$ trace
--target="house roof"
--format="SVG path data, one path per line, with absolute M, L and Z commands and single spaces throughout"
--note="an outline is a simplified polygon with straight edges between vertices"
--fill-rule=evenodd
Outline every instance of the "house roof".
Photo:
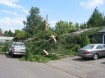
M 0 36 L 0 42 L 4 42 L 8 40 L 9 41 L 10 41 L 15 37 L 12 37 Z
M 72 33 L 75 34 L 80 34 L 84 32 L 90 30 L 88 29 L 82 29 L 78 30 Z
M 70 33 L 63 34 L 66 35 L 79 35 L 91 29 L 80 29 L 74 32 Z
M 105 33 L 105 28 L 101 29 L 103 30 L 97 31 L 100 33 Z
M 4 39 L 11 40 L 15 37 L 12 37 L 0 36 L 0 39 Z

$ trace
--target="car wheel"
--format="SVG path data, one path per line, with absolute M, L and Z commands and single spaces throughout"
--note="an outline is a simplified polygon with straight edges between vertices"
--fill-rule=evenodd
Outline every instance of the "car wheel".
M 11 55 L 11 54 L 10 50 L 8 54 Z
M 93 57 L 94 60 L 97 60 L 99 58 L 98 54 L 94 54 Z
M 13 52 L 11 50 L 10 56 L 13 57 Z

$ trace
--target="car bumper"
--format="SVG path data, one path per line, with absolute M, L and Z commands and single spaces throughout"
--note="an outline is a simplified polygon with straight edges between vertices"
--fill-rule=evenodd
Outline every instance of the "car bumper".
M 26 52 L 13 52 L 14 55 L 26 55 Z
M 91 54 L 77 54 L 81 57 L 88 58 L 92 58 L 94 56 Z

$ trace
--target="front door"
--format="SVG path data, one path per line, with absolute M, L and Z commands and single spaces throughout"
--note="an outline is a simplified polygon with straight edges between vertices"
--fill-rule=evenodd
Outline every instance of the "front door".
M 103 40 L 104 38 L 104 42 L 103 42 L 105 45 L 105 34 Z

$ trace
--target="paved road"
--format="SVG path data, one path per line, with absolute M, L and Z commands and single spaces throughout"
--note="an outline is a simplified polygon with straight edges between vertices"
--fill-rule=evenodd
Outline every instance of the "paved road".
M 55 68 L 55 67 L 50 66 L 46 64 L 31 62 L 22 61 L 22 62 L 15 58 L 9 58 L 4 55 L 0 55 L 0 78 L 78 78 L 78 77 L 73 75 L 60 70 Z
M 61 60 L 57 61 L 52 61 L 47 64 L 49 65 L 63 71 L 68 73 L 72 75 L 78 76 L 80 78 L 105 78 L 105 57 L 103 58 L 101 58 L 97 60 L 87 59 L 83 59 L 77 56 L 75 57 L 69 58 L 65 58 Z
M 0 55 L 0 78 L 105 78 L 105 58 L 103 58 L 96 60 L 87 59 L 83 59 L 77 56 L 75 57 L 69 58 L 65 58 L 61 60 L 54 61 L 50 61 L 50 62 L 46 64 L 40 63 L 31 62 L 21 61 L 17 60 L 19 59 L 13 58 L 9 58 L 4 55 Z

